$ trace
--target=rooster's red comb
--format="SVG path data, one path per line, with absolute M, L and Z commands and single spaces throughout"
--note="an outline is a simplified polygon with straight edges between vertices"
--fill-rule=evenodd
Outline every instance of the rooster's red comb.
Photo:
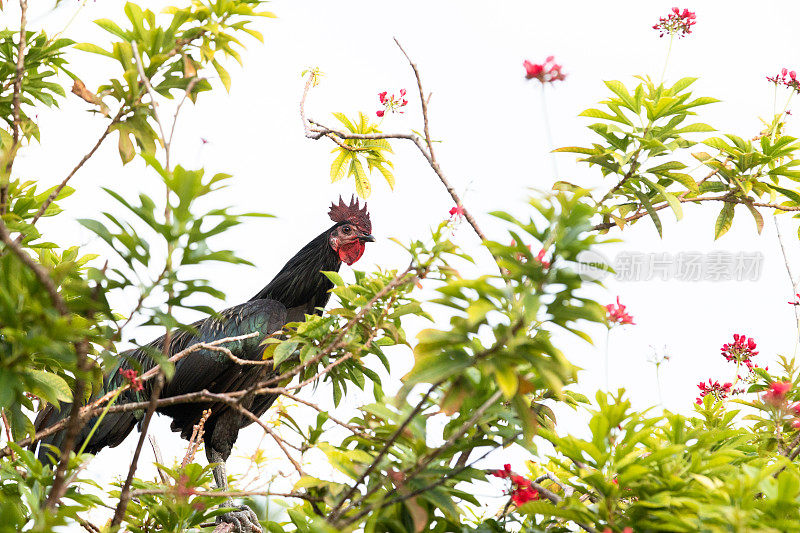
M 329 211 L 329 217 L 335 222 L 341 222 L 348 221 L 356 225 L 363 231 L 367 233 L 371 233 L 371 222 L 367 208 L 366 201 L 363 207 L 360 207 L 358 200 L 352 195 L 350 205 L 345 204 L 340 196 L 338 205 L 333 203 Z

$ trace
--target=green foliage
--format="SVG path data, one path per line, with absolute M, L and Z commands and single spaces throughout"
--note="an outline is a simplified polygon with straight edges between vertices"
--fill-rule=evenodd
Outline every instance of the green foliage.
M 393 167 L 392 161 L 387 160 L 384 153 L 393 153 L 390 143 L 385 139 L 344 139 L 341 146 L 332 150 L 336 155 L 331 166 L 330 173 L 331 181 L 334 182 L 353 175 L 356 193 L 363 198 L 369 197 L 372 191 L 369 176 L 374 170 L 378 170 L 393 190 L 395 181 L 393 173 L 388 169 Z M 350 133 L 362 135 L 381 133 L 376 124 L 371 124 L 368 116 L 360 112 L 358 120 L 351 120 L 342 113 L 334 113 L 335 117 L 345 126 Z M 368 173 L 363 167 L 366 162 Z
M 590 326 L 605 323 L 607 311 L 588 295 L 601 284 L 584 278 L 581 256 L 611 242 L 596 233 L 648 216 L 661 234 L 660 210 L 670 208 L 680 220 L 684 203 L 721 202 L 714 233 L 717 238 L 730 229 L 738 203 L 751 213 L 760 232 L 764 222 L 758 207 L 776 207 L 800 212 L 798 139 L 784 135 L 781 115 L 751 142 L 730 133 L 708 138 L 711 127 L 690 117 L 716 99 L 691 96 L 692 77 L 668 87 L 643 77 L 631 91 L 617 80 L 605 83 L 612 96 L 581 115 L 598 121 L 589 127 L 601 139 L 590 147 L 565 147 L 614 182 L 600 200 L 568 182 L 558 182 L 551 193 L 534 195 L 520 213 L 494 212 L 508 233 L 483 243 L 493 259 L 492 270 L 467 278 L 458 269 L 472 258 L 451 241 L 455 219 L 441 223 L 427 239 L 408 242 L 409 268 L 355 273 L 354 284 L 328 271 L 335 303 L 324 314 L 307 316 L 264 341 L 263 359 L 282 373 L 281 382 L 260 384 L 290 398 L 299 386 L 318 387 L 311 417 L 281 409 L 276 423 L 297 442 L 287 454 L 312 452 L 327 461 L 333 474 L 300 472 L 291 494 L 268 498 L 283 510 L 277 518 L 265 512 L 267 531 L 526 531 L 621 530 L 670 531 L 775 530 L 800 531 L 800 473 L 796 461 L 800 431 L 797 426 L 800 371 L 786 359 L 777 375 L 757 368 L 749 379 L 746 399 L 719 401 L 709 394 L 691 416 L 634 410 L 623 394 L 598 393 L 594 404 L 574 390 L 578 370 L 560 348 L 563 333 L 591 343 Z M 177 309 L 214 313 L 208 302 L 225 296 L 198 272 L 209 263 L 251 264 L 217 243 L 233 228 L 257 214 L 217 206 L 217 192 L 231 176 L 184 168 L 170 161 L 171 131 L 153 98 L 182 102 L 219 86 L 230 89 L 226 58 L 240 62 L 244 36 L 263 39 L 251 25 L 257 17 L 271 17 L 258 0 L 193 0 L 158 14 L 127 2 L 119 21 L 96 20 L 110 41 L 74 46 L 97 56 L 116 70 L 92 93 L 67 67 L 69 41 L 28 31 L 17 130 L 13 110 L 18 31 L 0 30 L 0 114 L 8 127 L 0 132 L 0 216 L 4 237 L 0 257 L 0 409 L 13 441 L 32 437 L 34 413 L 46 405 L 70 403 L 81 380 L 91 394 L 118 361 L 116 345 L 130 320 L 171 330 L 187 327 L 173 317 Z M 59 201 L 76 191 L 69 187 L 40 190 L 37 181 L 11 176 L 16 152 L 39 133 L 32 109 L 56 104 L 65 91 L 55 80 L 61 72 L 74 79 L 73 91 L 110 122 L 123 165 L 141 156 L 150 169 L 135 200 L 105 187 L 111 205 L 79 221 L 107 245 L 103 263 L 76 247 L 47 241 L 35 226 L 40 218 L 60 215 Z M 90 456 L 78 452 L 61 465 L 67 482 L 62 500 L 45 511 L 56 474 L 27 450 L 12 442 L 0 461 L 0 530 L 45 532 L 81 521 L 81 514 L 103 505 L 115 506 L 121 494 L 78 477 Z M 210 467 L 190 464 L 179 468 L 160 467 L 161 483 L 134 479 L 122 527 L 134 532 L 183 531 L 214 521 L 226 499 L 213 493 Z M 354 140 L 336 136 L 331 181 L 352 176 L 358 196 L 369 197 L 374 170 L 394 187 L 390 143 L 363 112 L 356 120 L 334 113 Z M 517 506 L 512 499 L 490 519 L 476 514 L 488 472 L 476 468 L 491 453 L 514 444 L 523 448 L 535 459 L 526 478 L 540 498 Z M 587 427 L 580 435 L 559 432 L 554 409 L 559 403 L 586 411 Z M 393 358 L 406 355 L 415 359 L 398 392 L 388 393 L 381 379 Z M 108 300 L 123 293 L 135 295 L 136 305 L 127 321 L 111 310 Z M 338 420 L 329 410 L 347 398 L 365 398 L 350 421 Z M 794 387 L 782 397 L 760 395 L 778 380 Z M 421 319 L 434 323 L 411 339 L 405 329 Z M 691 154 L 707 174 L 695 176 L 686 166 Z M 716 153 L 688 152 L 700 142 Z M 172 367 L 154 352 L 168 379 Z
M 130 28 L 125 29 L 109 19 L 96 20 L 96 24 L 116 38 L 108 49 L 92 43 L 76 44 L 77 49 L 107 57 L 116 61 L 122 70 L 122 75 L 99 87 L 96 95 L 89 93 L 84 98 L 98 106 L 101 112 L 108 115 L 109 111 L 104 99 L 111 98 L 120 109 L 123 117 L 112 125 L 113 130 L 119 131 L 119 153 L 124 164 L 134 157 L 132 137 L 143 152 L 154 154 L 157 142 L 162 143 L 155 122 L 155 112 L 151 102 L 144 100 L 148 89 L 140 82 L 139 65 L 156 93 L 168 98 L 185 93 L 194 102 L 200 92 L 211 90 L 211 85 L 206 78 L 212 68 L 226 90 L 230 90 L 230 75 L 220 61 L 220 57 L 230 57 L 241 63 L 240 50 L 245 47 L 239 38 L 243 34 L 263 41 L 263 35 L 250 27 L 254 17 L 275 17 L 271 12 L 257 10 L 263 2 L 259 0 L 195 0 L 186 8 L 169 7 L 161 17 L 149 10 L 142 10 L 136 3 L 128 2 L 123 10 Z M 137 55 L 132 43 L 136 43 Z
M 79 477 L 81 465 L 88 457 L 73 457 L 67 466 L 66 475 L 76 477 L 64 495 L 65 505 L 60 506 L 55 512 L 45 511 L 44 505 L 53 482 L 53 471 L 51 467 L 42 465 L 31 452 L 11 443 L 15 458 L 0 462 L 0 525 L 0 531 L 14 532 L 27 531 L 47 533 L 57 527 L 69 524 L 76 514 L 84 512 L 103 504 L 102 500 L 96 496 L 86 493 L 85 489 L 100 486 L 91 480 Z
M 213 496 L 208 488 L 212 480 L 212 465 L 202 466 L 191 462 L 183 467 L 172 469 L 159 465 L 159 469 L 164 478 L 163 482 L 151 482 L 135 479 L 131 485 L 132 490 L 145 491 L 130 502 L 126 511 L 126 519 L 129 530 L 135 533 L 145 533 L 153 531 L 184 531 L 190 528 L 196 528 L 201 524 L 214 521 L 215 517 L 226 512 L 228 508 L 216 508 L 227 500 L 223 497 Z M 119 497 L 119 491 L 110 494 Z
M 19 98 L 22 105 L 20 112 L 20 128 L 25 138 L 33 137 L 39 140 L 39 127 L 28 115 L 25 109 L 38 103 L 48 107 L 57 105 L 58 97 L 63 97 L 65 92 L 63 87 L 51 79 L 61 72 L 70 73 L 65 70 L 66 60 L 64 56 L 65 49 L 74 43 L 68 39 L 49 39 L 45 33 L 27 31 L 23 74 Z M 0 33 L 0 88 L 0 118 L 11 128 L 14 122 L 13 111 L 13 91 L 8 89 L 13 86 L 17 72 L 17 62 L 19 33 L 4 28 Z M 4 181 L 8 179 L 5 167 L 8 161 L 13 159 L 15 150 L 11 137 L 4 134 L 0 136 L 0 146 L 2 150 L 0 157 L 0 176 Z

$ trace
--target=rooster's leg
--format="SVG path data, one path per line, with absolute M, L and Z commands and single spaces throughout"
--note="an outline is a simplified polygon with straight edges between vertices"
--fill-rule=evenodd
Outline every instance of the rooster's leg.
M 237 533 L 261 533 L 262 529 L 255 513 L 247 505 L 237 506 L 234 504 L 233 499 L 229 499 L 220 506 L 223 507 L 233 507 L 238 509 L 218 516 L 216 520 L 217 524 L 228 523 L 233 525 Z M 227 446 L 227 454 L 213 446 L 213 434 L 211 441 L 206 443 L 206 452 L 209 463 L 216 463 L 212 470 L 216 485 L 220 489 L 224 491 L 228 490 L 227 478 L 225 462 L 230 453 L 231 446 Z

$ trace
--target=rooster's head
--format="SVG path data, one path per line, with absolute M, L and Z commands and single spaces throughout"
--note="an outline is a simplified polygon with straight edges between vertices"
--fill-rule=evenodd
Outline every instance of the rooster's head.
M 329 243 L 334 252 L 338 255 L 341 261 L 351 265 L 360 259 L 364 252 L 366 242 L 374 242 L 374 238 L 371 234 L 371 223 L 366 204 L 360 208 L 358 200 L 352 197 L 349 205 L 345 204 L 340 196 L 338 205 L 333 203 L 328 214 L 336 224 L 329 232 Z

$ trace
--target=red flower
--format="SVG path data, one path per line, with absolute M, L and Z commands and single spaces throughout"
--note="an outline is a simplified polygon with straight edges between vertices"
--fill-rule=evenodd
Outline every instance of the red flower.
M 545 249 L 541 249 L 538 253 L 536 257 L 536 259 L 545 269 L 550 268 L 551 264 L 550 262 L 544 259 L 545 253 L 546 255 L 546 251 Z
M 696 22 L 696 14 L 686 9 L 682 11 L 677 7 L 673 7 L 672 12 L 665 17 L 660 17 L 658 23 L 652 27 L 659 32 L 661 37 L 668 35 L 672 36 L 676 35 L 680 38 L 692 33 L 691 28 Z
M 618 296 L 616 299 L 616 305 L 612 304 L 606 305 L 608 326 L 612 327 L 616 325 L 624 325 L 628 324 L 635 325 L 632 317 L 625 310 L 626 306 L 621 304 Z
M 544 269 L 550 268 L 551 264 L 550 262 L 544 259 L 546 253 L 546 249 L 542 249 L 536 254 L 535 260 L 541 264 Z M 526 262 L 526 257 L 522 252 L 518 252 L 514 255 L 516 259 L 521 262 Z M 512 239 L 510 246 L 515 248 L 517 245 L 516 241 Z M 531 245 L 526 245 L 529 251 L 531 250 Z
M 538 500 L 539 494 L 537 490 L 527 487 L 523 488 L 519 488 L 511 494 L 512 501 L 518 506 L 520 506 L 529 501 Z
M 511 474 L 511 468 L 510 464 L 505 464 L 503 470 L 489 470 L 488 472 L 495 477 L 499 477 L 504 479 L 509 477 Z
M 400 89 L 400 97 L 396 97 L 394 94 L 388 95 L 388 91 L 379 92 L 379 100 L 381 105 L 385 108 L 376 112 L 378 117 L 383 117 L 386 111 L 393 113 L 404 113 L 400 108 L 404 107 L 409 103 L 404 97 L 406 93 L 406 89 Z
M 784 382 L 774 382 L 769 385 L 769 390 L 761 397 L 764 402 L 773 406 L 777 406 L 784 403 L 786 394 L 793 386 L 791 382 L 788 381 Z
M 139 391 L 143 390 L 143 385 L 140 379 L 139 379 L 137 371 L 132 369 L 125 369 L 119 373 L 129 382 L 131 389 L 135 391 Z
M 780 73 L 771 77 L 767 75 L 766 80 L 776 85 L 780 85 L 800 93 L 800 82 L 797 78 L 797 73 L 794 71 L 789 71 L 785 68 L 783 68 Z M 796 302 L 795 305 L 799 305 Z
M 700 396 L 695 400 L 698 405 L 702 404 L 702 398 L 711 393 L 718 401 L 726 398 L 730 395 L 732 387 L 732 383 L 728 382 L 720 385 L 719 381 L 713 381 L 709 379 L 707 385 L 705 382 L 701 382 L 697 385 L 700 390 Z
M 744 334 L 733 334 L 734 342 L 724 344 L 721 349 L 722 356 L 728 361 L 746 365 L 750 371 L 758 367 L 750 360 L 760 352 L 756 351 L 757 345 L 753 338 L 747 338 Z
M 565 80 L 566 75 L 561 71 L 562 67 L 561 65 L 554 63 L 554 56 L 548 56 L 543 64 L 535 64 L 527 60 L 523 61 L 523 66 L 526 72 L 525 79 L 538 79 L 542 84 Z
M 457 216 L 455 217 L 460 217 L 464 215 L 465 211 L 463 206 L 456 206 L 452 208 L 451 208 L 449 212 L 450 216 L 452 217 Z
M 531 487 L 533 481 L 512 472 L 510 464 L 505 464 L 503 470 L 489 470 L 488 473 L 496 477 L 504 479 L 510 479 L 511 485 L 508 493 L 515 505 L 519 506 L 529 501 L 538 500 L 539 494 L 537 490 Z

